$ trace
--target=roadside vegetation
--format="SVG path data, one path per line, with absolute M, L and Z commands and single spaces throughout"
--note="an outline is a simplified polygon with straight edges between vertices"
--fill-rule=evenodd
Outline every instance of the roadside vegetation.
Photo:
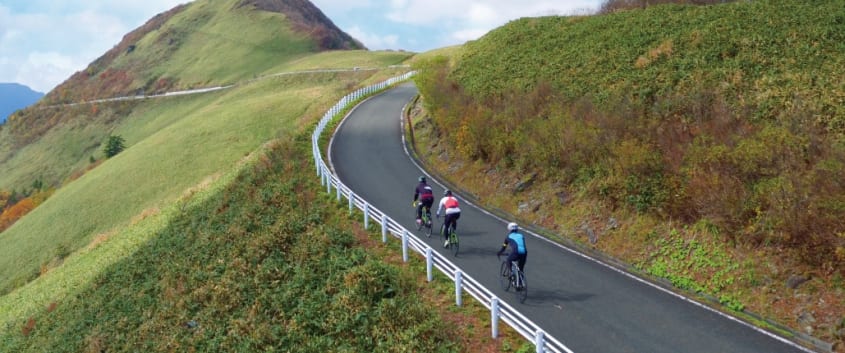
M 837 2 L 754 1 L 702 6 L 672 4 L 640 6 L 593 16 L 528 18 L 513 21 L 466 45 L 461 50 L 415 59 L 416 81 L 424 101 L 414 126 L 419 153 L 429 166 L 454 177 L 453 182 L 482 197 L 481 201 L 571 240 L 622 259 L 644 273 L 670 280 L 674 286 L 714 298 L 731 310 L 756 312 L 796 331 L 842 345 L 845 330 L 845 220 L 841 217 L 845 208 L 845 84 L 841 79 L 845 55 L 842 3 Z

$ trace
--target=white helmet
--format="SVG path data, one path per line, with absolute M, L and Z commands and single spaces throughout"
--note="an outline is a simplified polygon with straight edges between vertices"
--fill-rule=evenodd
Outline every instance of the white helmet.
M 514 232 L 518 230 L 518 226 L 517 223 L 514 222 L 510 222 L 507 226 L 508 231 L 513 232 Z

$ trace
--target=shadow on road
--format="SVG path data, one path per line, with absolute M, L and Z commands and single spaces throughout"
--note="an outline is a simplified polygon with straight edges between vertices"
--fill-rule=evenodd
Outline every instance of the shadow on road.
M 555 307 L 559 309 L 562 309 L 558 303 L 569 302 L 577 302 L 586 301 L 596 296 L 595 294 L 589 293 L 582 293 L 572 292 L 560 289 L 551 290 L 531 288 L 529 281 L 529 287 L 528 296 L 524 304 L 525 305 L 537 307 Z

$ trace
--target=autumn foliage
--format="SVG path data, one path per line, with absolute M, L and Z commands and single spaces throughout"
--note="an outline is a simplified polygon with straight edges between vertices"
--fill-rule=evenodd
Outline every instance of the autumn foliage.
M 25 198 L 10 207 L 3 210 L 2 214 L 0 214 L 0 231 L 4 230 L 10 226 L 19 219 L 35 208 L 36 205 L 34 203 L 30 198 Z
M 692 225 L 701 220 L 716 225 L 727 243 L 741 243 L 778 249 L 813 267 L 845 270 L 845 176 L 844 113 L 841 107 L 842 83 L 831 79 L 839 69 L 816 62 L 844 62 L 843 53 L 825 49 L 840 45 L 837 17 L 828 15 L 842 4 L 834 3 L 777 5 L 757 2 L 699 7 L 653 6 L 636 15 L 629 11 L 578 19 L 560 17 L 521 19 L 466 45 L 462 56 L 454 64 L 441 57 L 420 62 L 417 82 L 437 133 L 459 155 L 500 168 L 533 174 L 556 185 L 565 185 L 569 193 L 589 196 L 612 209 L 622 208 Z M 812 56 L 792 46 L 791 38 L 804 33 L 830 33 L 807 41 Z M 758 13 L 779 14 L 762 20 Z M 835 71 L 811 74 L 820 68 Z

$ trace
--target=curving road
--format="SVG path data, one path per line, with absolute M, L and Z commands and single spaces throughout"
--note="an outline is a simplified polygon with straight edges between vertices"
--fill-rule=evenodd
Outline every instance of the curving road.
M 601 353 L 626 352 L 676 353 L 751 352 L 796 352 L 807 351 L 784 339 L 767 334 L 695 303 L 651 285 L 596 261 L 535 236 L 527 238 L 529 253 L 526 269 L 530 295 L 524 304 L 516 302 L 513 296 L 499 289 L 496 273 L 499 263 L 494 255 L 505 236 L 505 223 L 464 202 L 458 229 L 461 239 L 461 247 L 457 259 L 443 250 L 441 237 L 433 236 L 430 240 L 418 233 L 435 251 L 442 251 L 466 272 L 492 290 L 576 353 L 596 352 Z M 417 178 L 422 173 L 404 152 L 401 137 L 402 108 L 417 92 L 413 84 L 404 84 L 366 101 L 353 110 L 339 128 L 330 146 L 329 158 L 341 180 L 359 195 L 410 229 L 414 229 L 414 217 L 411 202 Z M 443 188 L 433 184 L 438 202 Z

